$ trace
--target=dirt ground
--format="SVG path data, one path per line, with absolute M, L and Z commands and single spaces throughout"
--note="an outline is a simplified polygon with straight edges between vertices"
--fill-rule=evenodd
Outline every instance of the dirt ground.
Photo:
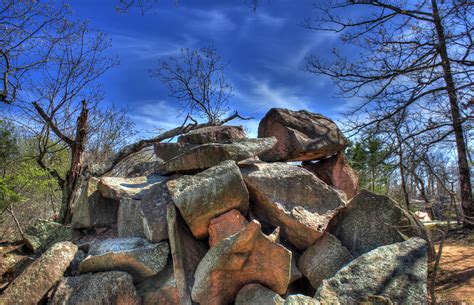
M 459 231 L 450 232 L 449 237 L 445 240 L 436 283 L 436 288 L 437 302 L 441 304 L 474 304 L 474 231 Z

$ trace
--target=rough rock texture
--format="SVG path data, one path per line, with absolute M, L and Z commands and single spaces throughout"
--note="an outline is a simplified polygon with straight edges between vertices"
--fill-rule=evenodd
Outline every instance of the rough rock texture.
M 273 291 L 260 284 L 255 283 L 251 283 L 244 286 L 238 293 L 235 300 L 235 305 L 248 305 L 252 304 L 267 305 L 284 305 L 285 301 L 283 298 Z
M 37 304 L 56 282 L 60 280 L 64 272 L 68 267 L 71 261 L 73 260 L 77 250 L 77 246 L 69 242 L 61 242 L 55 244 L 45 252 L 37 259 L 25 270 L 9 285 L 0 298 L 0 304 L 3 305 Z
M 99 179 L 92 177 L 88 180 L 87 188 L 86 186 L 81 193 L 80 198 L 73 209 L 72 227 L 77 229 L 94 227 L 95 226 L 99 226 L 110 225 L 117 222 L 117 213 L 119 206 L 119 202 L 114 200 L 103 197 L 97 189 Z
M 178 137 L 178 143 L 198 144 L 215 143 L 224 141 L 229 140 L 242 139 L 246 138 L 244 130 L 242 126 L 236 126 L 223 125 L 219 126 L 211 126 L 191 131 Z
M 173 204 L 168 204 L 167 211 L 168 232 L 175 279 L 181 305 L 188 305 L 193 304 L 191 297 L 191 290 L 194 285 L 194 274 L 199 263 L 206 253 L 208 248 L 204 242 L 196 240 L 192 235 L 181 216 Z
M 127 272 L 132 275 L 134 282 L 139 282 L 146 278 L 154 275 L 161 271 L 166 264 L 169 252 L 168 243 L 162 242 L 155 244 L 151 244 L 143 238 L 118 238 L 116 239 L 100 240 L 96 240 L 91 243 L 88 255 L 85 260 L 81 262 L 79 269 L 80 273 L 107 271 L 117 270 Z
M 271 224 L 276 227 L 281 226 L 281 235 L 299 249 L 304 249 L 312 244 L 322 235 L 331 219 L 345 203 L 338 193 L 319 179 L 315 175 L 300 167 L 284 163 L 265 163 L 261 162 L 242 168 L 242 173 L 250 194 L 254 209 L 258 218 L 263 221 Z
M 137 289 L 138 293 L 142 299 L 142 305 L 180 305 L 180 301 L 172 264 L 168 263 L 166 267 L 157 275 L 145 280 L 137 285 Z
M 218 165 L 193 176 L 183 176 L 175 180 L 169 181 L 167 185 L 170 195 L 172 201 L 180 211 L 183 217 L 193 233 L 196 238 L 205 238 L 208 234 L 208 229 L 211 219 L 234 208 L 244 213 L 248 210 L 248 192 L 246 188 L 240 172 L 234 161 L 225 161 Z
M 166 178 L 156 175 L 150 175 L 152 176 L 144 177 L 146 176 L 132 178 L 110 177 L 105 177 L 101 178 L 99 182 L 97 187 L 99 191 L 103 197 L 108 198 L 115 200 L 120 200 L 125 197 L 137 199 L 141 199 L 148 189 L 149 189 L 154 185 L 164 180 Z
M 314 173 L 323 181 L 329 185 L 344 192 L 349 200 L 352 198 L 358 193 L 358 183 L 359 179 L 357 173 L 347 164 L 343 153 L 338 153 L 336 156 L 318 161 L 320 162 L 303 164 L 303 168 L 304 168 Z
M 164 162 L 165 162 L 178 156 L 185 153 L 186 152 L 192 148 L 198 146 L 193 144 L 173 143 L 156 143 L 154 146 L 155 155 Z
M 118 237 L 145 237 L 143 225 L 143 220 L 141 212 L 141 206 L 144 201 L 131 198 L 122 198 L 120 201 L 120 205 L 118 210 L 117 221 L 117 225 Z
M 92 273 L 71 277 L 64 278 L 58 285 L 54 291 L 53 295 L 48 303 L 50 305 L 106 305 L 110 304 L 119 305 L 140 305 L 141 301 L 133 284 L 132 278 L 128 273 L 116 271 L 109 271 L 111 272 Z
M 365 254 L 354 260 L 338 272 L 331 278 L 324 281 L 316 293 L 315 298 L 325 304 L 354 304 L 374 296 L 381 296 L 390 300 L 396 304 L 426 304 L 427 284 L 427 249 L 426 242 L 419 238 L 413 238 L 407 241 L 380 247 Z
M 166 216 L 167 210 L 167 205 L 170 201 L 168 191 L 166 185 L 166 180 L 153 186 L 144 197 L 140 206 L 140 215 L 141 215 L 144 233 L 147 239 L 152 242 L 158 242 L 168 238 L 167 220 Z
M 291 295 L 286 299 L 284 304 L 287 305 L 319 305 L 320 303 L 319 301 L 315 299 L 304 295 L 298 294 L 294 295 Z
M 293 161 L 300 160 L 300 161 L 321 159 L 332 155 L 342 150 L 346 147 L 347 143 L 346 139 L 333 121 L 319 114 L 309 112 L 304 110 L 296 111 L 278 108 L 271 108 L 259 124 L 258 137 L 269 137 L 274 136 L 279 140 L 276 148 L 263 156 L 262 159 L 268 161 L 273 161 L 286 160 Z
M 386 196 L 377 195 L 363 189 L 359 194 L 350 201 L 345 209 L 341 210 L 332 222 L 330 232 L 337 237 L 340 241 L 351 253 L 355 257 L 359 256 L 381 246 L 403 241 L 405 240 L 405 236 L 411 237 L 418 236 L 427 239 L 426 229 L 421 225 L 412 214 L 407 211 L 400 205 Z
M 209 228 L 209 245 L 212 247 L 221 241 L 229 236 L 238 232 L 244 228 L 248 222 L 247 221 L 238 210 L 233 209 L 211 220 Z
M 59 242 L 71 240 L 75 235 L 74 231 L 70 228 L 56 222 L 40 219 L 38 219 L 33 226 L 27 229 L 24 234 L 24 241 L 29 249 L 35 252 L 41 252 L 45 250 L 53 244 Z
M 332 276 L 346 264 L 352 260 L 353 258 L 349 252 L 340 242 L 337 238 L 330 234 L 326 233 L 311 246 L 307 248 L 298 261 L 298 266 L 306 278 L 310 281 L 312 286 L 316 289 L 319 287 L 323 280 Z
M 270 138 L 237 140 L 225 142 L 204 144 L 191 149 L 185 152 L 185 153 L 162 164 L 160 170 L 164 173 L 183 172 L 183 173 L 203 170 L 214 166 L 226 160 L 233 160 L 237 162 L 243 160 L 253 157 L 270 150 L 276 145 L 277 141 L 274 137 Z
M 285 294 L 290 279 L 291 257 L 291 252 L 282 246 L 271 241 L 260 231 L 260 224 L 256 221 L 251 221 L 244 230 L 225 239 L 209 250 L 200 263 L 195 274 L 195 283 L 192 290 L 192 299 L 201 304 L 227 304 L 232 302 L 241 288 L 246 284 L 258 282 L 279 294 Z

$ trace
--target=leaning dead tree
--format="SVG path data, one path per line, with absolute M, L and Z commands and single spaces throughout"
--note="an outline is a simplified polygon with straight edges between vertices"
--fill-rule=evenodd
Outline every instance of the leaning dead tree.
M 232 95 L 233 87 L 226 81 L 224 70 L 226 65 L 213 48 L 208 47 L 197 50 L 182 49 L 179 56 L 169 58 L 160 62 L 158 68 L 151 71 L 152 77 L 156 77 L 169 87 L 170 95 L 178 101 L 177 110 L 186 117 L 181 126 L 165 131 L 150 139 L 144 139 L 123 148 L 113 157 L 110 165 L 94 175 L 104 175 L 113 170 L 118 164 L 147 147 L 159 142 L 170 139 L 187 132 L 205 127 L 222 125 L 235 119 L 247 120 L 251 118 L 242 117 L 237 111 L 228 116 L 224 117 L 229 110 L 228 101 Z M 200 123 L 194 118 L 195 114 L 206 122 Z
M 467 126 L 469 103 L 473 96 L 474 62 L 472 58 L 474 7 L 473 1 L 443 1 L 435 0 L 416 2 L 410 2 L 398 0 L 386 1 L 320 1 L 317 6 L 320 13 L 316 19 L 308 19 L 304 25 L 310 29 L 337 33 L 343 43 L 352 45 L 351 54 L 344 54 L 335 49 L 333 53 L 333 60 L 327 61 L 315 56 L 308 58 L 307 71 L 331 77 L 335 82 L 342 96 L 349 98 L 358 97 L 362 101 L 348 113 L 352 125 L 351 132 L 357 133 L 368 128 L 379 128 L 386 121 L 406 110 L 415 113 L 421 114 L 413 126 L 412 132 L 418 136 L 437 130 L 447 138 L 453 138 L 455 142 L 461 199 L 464 213 L 464 222 L 466 226 L 474 226 L 474 206 L 465 133 Z M 367 12 L 352 19 L 352 13 L 363 9 Z M 354 56 L 354 50 L 360 51 Z

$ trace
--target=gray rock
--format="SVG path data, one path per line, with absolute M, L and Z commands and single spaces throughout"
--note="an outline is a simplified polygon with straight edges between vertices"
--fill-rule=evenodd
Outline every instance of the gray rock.
M 307 248 L 298 261 L 299 268 L 303 273 L 306 278 L 310 281 L 312 286 L 316 289 L 319 287 L 323 280 L 332 276 L 346 264 L 352 260 L 353 258 L 349 252 L 340 242 L 337 238 L 327 232 L 311 246 Z
M 208 248 L 205 242 L 196 240 L 173 204 L 169 204 L 167 208 L 167 216 L 169 240 L 174 272 L 180 305 L 188 305 L 195 304 L 191 298 L 191 291 L 195 281 L 194 274 L 201 260 L 207 252 Z
M 278 139 L 278 143 L 275 149 L 261 157 L 262 160 L 269 161 L 300 161 L 321 159 L 332 155 L 344 149 L 347 144 L 347 140 L 334 122 L 320 114 L 310 112 L 305 110 L 295 111 L 279 108 L 271 108 L 259 124 L 258 137 L 269 137 L 274 136 Z
M 284 305 L 285 301 L 283 298 L 273 291 L 260 284 L 254 283 L 244 286 L 239 292 L 236 297 L 234 305 L 248 305 L 252 304 L 267 305 Z
M 50 289 L 62 278 L 63 274 L 71 262 L 74 258 L 78 247 L 70 242 L 61 242 L 55 244 L 45 252 L 22 272 L 6 289 L 1 296 L 0 303 L 2 305 L 37 304 Z
M 276 138 L 235 140 L 219 143 L 211 143 L 198 146 L 186 151 L 185 153 L 162 164 L 160 169 L 162 173 L 169 173 L 178 172 L 183 173 L 200 171 L 214 166 L 224 161 L 228 160 L 241 161 L 261 154 L 272 149 L 276 144 Z
M 119 206 L 119 202 L 115 200 L 104 198 L 97 189 L 98 179 L 91 177 L 88 182 L 87 187 L 83 189 L 80 195 L 80 198 L 73 208 L 72 227 L 77 229 L 88 228 L 98 226 L 102 226 L 111 225 L 117 222 L 117 213 Z
M 345 204 L 339 193 L 327 185 L 310 172 L 300 167 L 284 163 L 266 163 L 262 162 L 242 167 L 242 173 L 249 191 L 255 213 L 259 219 L 276 227 L 281 226 L 281 236 L 298 248 L 304 249 L 311 245 L 322 235 L 331 219 Z
M 50 305 L 106 305 L 110 304 L 131 305 L 140 305 L 141 301 L 133 284 L 132 278 L 128 273 L 116 271 L 109 271 L 111 272 L 92 273 L 71 277 L 66 277 L 60 281 L 48 303 Z
M 298 294 L 294 295 L 291 295 L 287 297 L 284 304 L 287 305 L 320 305 L 320 303 L 319 301 L 315 299 L 304 295 Z
M 146 193 L 146 191 L 152 187 L 152 186 L 165 180 L 167 178 L 156 175 L 147 176 L 149 177 L 144 176 L 132 178 L 112 177 L 102 177 L 98 183 L 97 188 L 104 198 L 108 198 L 119 201 L 124 197 L 137 199 L 141 199 Z
M 218 165 L 193 176 L 183 176 L 175 180 L 169 181 L 167 185 L 171 200 L 179 210 L 195 237 L 200 238 L 208 237 L 208 229 L 211 219 L 234 208 L 245 214 L 248 207 L 248 192 L 246 188 L 240 172 L 234 161 L 225 161 Z
M 186 152 L 192 148 L 198 146 L 194 144 L 172 143 L 156 143 L 154 146 L 155 155 L 164 162 L 165 162 L 178 156 L 185 153 Z
M 331 278 L 323 281 L 316 293 L 315 298 L 324 304 L 353 304 L 372 299 L 379 296 L 396 304 L 427 304 L 427 246 L 425 240 L 418 238 L 413 238 L 407 241 L 380 247 L 361 256 L 351 262 L 339 271 Z
M 170 201 L 168 191 L 166 185 L 166 181 L 153 186 L 144 197 L 140 206 L 143 227 L 144 233 L 147 239 L 152 242 L 158 242 L 168 238 L 167 218 L 167 205 Z
M 142 299 L 142 305 L 176 305 L 183 304 L 180 301 L 175 278 L 173 271 L 173 267 L 171 263 L 168 263 L 166 267 L 158 274 L 150 278 L 145 280 L 137 285 L 137 289 L 138 293 Z
M 34 225 L 25 230 L 24 237 L 24 241 L 29 249 L 35 252 L 43 252 L 52 245 L 59 242 L 72 240 L 76 235 L 74 231 L 71 228 L 59 223 L 43 219 L 39 219 L 35 221 Z
M 229 140 L 242 139 L 246 138 L 244 130 L 242 126 L 236 126 L 223 125 L 219 126 L 212 126 L 206 127 L 191 131 L 178 137 L 178 143 L 198 144 L 215 143 Z
M 117 221 L 117 225 L 118 237 L 145 237 L 144 229 L 143 224 L 143 218 L 141 212 L 141 206 L 143 202 L 142 200 L 130 198 L 122 198 L 120 201 L 120 205 L 118 211 Z
M 148 277 L 155 275 L 165 267 L 169 252 L 168 244 L 164 241 L 153 245 L 143 238 L 134 238 L 122 238 L 103 240 L 96 240 L 91 243 L 88 255 L 80 264 L 79 269 L 80 273 L 107 271 L 125 271 L 132 275 L 134 282 L 139 282 Z
M 355 257 L 359 256 L 381 246 L 403 241 L 408 237 L 418 236 L 427 239 L 426 229 L 417 221 L 415 217 L 402 206 L 388 197 L 375 194 L 365 190 L 363 190 L 349 202 L 346 208 L 340 211 L 331 224 L 330 232 L 337 237 L 340 241 L 351 253 Z

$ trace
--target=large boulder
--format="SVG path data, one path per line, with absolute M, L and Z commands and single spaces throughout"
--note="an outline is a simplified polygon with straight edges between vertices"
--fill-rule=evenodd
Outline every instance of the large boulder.
M 6 289 L 0 299 L 0 305 L 24 305 L 29 304 L 34 305 L 40 302 L 43 297 L 62 277 L 65 271 L 74 257 L 77 251 L 77 246 L 69 242 L 61 242 L 55 244 L 46 251 L 16 278 Z
M 120 201 L 120 205 L 118 210 L 117 219 L 117 231 L 118 237 L 145 237 L 143 222 L 143 218 L 141 212 L 141 206 L 143 202 L 142 200 L 130 198 L 122 198 Z
M 222 240 L 238 232 L 244 228 L 248 223 L 244 216 L 237 210 L 234 209 L 211 220 L 209 228 L 209 245 L 212 247 L 219 243 Z
M 206 253 L 208 248 L 204 242 L 195 239 L 176 208 L 173 204 L 169 204 L 167 208 L 167 213 L 168 231 L 170 247 L 177 290 L 180 302 L 179 305 L 189 305 L 193 304 L 191 297 L 191 290 L 194 285 L 194 274 L 201 260 Z
M 361 256 L 351 262 L 339 271 L 331 278 L 324 281 L 317 291 L 315 297 L 324 304 L 354 304 L 380 297 L 385 300 L 387 304 L 427 304 L 427 242 L 419 238 L 413 238 L 407 241 L 380 247 Z
M 59 223 L 52 221 L 41 219 L 35 221 L 34 225 L 28 228 L 23 235 L 24 235 L 24 241 L 29 249 L 35 252 L 41 252 L 45 250 L 55 243 L 72 240 L 76 235 L 71 228 Z
M 349 200 L 352 198 L 358 193 L 358 183 L 359 179 L 357 174 L 347 163 L 343 153 L 339 153 L 336 155 L 319 161 L 314 163 L 304 163 L 302 167 L 316 174 L 322 181 L 335 188 L 344 192 Z
M 279 294 L 285 294 L 290 278 L 291 252 L 282 246 L 272 241 L 261 232 L 260 224 L 256 221 L 252 221 L 241 231 L 223 240 L 209 250 L 200 263 L 195 274 L 195 283 L 192 290 L 192 299 L 201 304 L 228 304 L 232 302 L 241 288 L 245 285 L 251 283 L 259 283 L 269 288 Z
M 72 227 L 77 229 L 88 228 L 98 226 L 102 226 L 111 225 L 117 222 L 117 213 L 119 206 L 119 202 L 115 200 L 103 197 L 97 189 L 99 181 L 97 178 L 91 177 L 87 183 L 87 187 L 83 188 L 79 199 L 73 208 Z
M 147 191 L 149 189 L 154 185 L 165 180 L 165 178 L 157 175 L 152 175 L 150 176 L 144 176 L 132 178 L 112 177 L 102 177 L 99 182 L 97 187 L 99 191 L 103 197 L 119 201 L 124 197 L 137 199 L 141 199 Z
M 401 205 L 386 196 L 376 194 L 363 190 L 348 203 L 347 207 L 340 211 L 330 224 L 330 232 L 337 237 L 340 241 L 351 253 L 355 257 L 359 256 L 381 246 L 404 241 L 408 237 L 418 236 L 428 240 L 426 229 L 419 222 L 416 218 Z
M 118 239 L 96 240 L 91 243 L 87 257 L 79 264 L 79 269 L 80 273 L 110 271 L 122 271 L 127 272 L 132 275 L 134 282 L 139 282 L 148 277 L 155 275 L 165 267 L 169 252 L 168 244 L 164 242 L 153 244 L 142 238 L 116 238 Z
M 170 262 L 160 273 L 150 278 L 145 280 L 137 285 L 137 289 L 138 293 L 142 299 L 142 305 L 181 305 L 180 301 L 172 264 Z
M 106 305 L 110 304 L 123 305 L 141 305 L 141 301 L 133 283 L 132 277 L 128 273 L 117 271 L 109 271 L 111 272 L 92 273 L 71 277 L 67 277 L 62 280 L 54 290 L 53 294 L 47 305 Z
M 178 143 L 198 144 L 215 143 L 230 140 L 242 139 L 246 138 L 245 132 L 242 126 L 236 126 L 223 125 L 219 126 L 212 126 L 206 127 L 191 131 L 178 137 Z
M 142 200 L 140 207 L 140 214 L 142 219 L 143 231 L 147 239 L 151 242 L 158 242 L 168 238 L 167 217 L 167 205 L 170 201 L 168 190 L 166 185 L 166 181 L 153 186 Z
M 171 173 L 178 172 L 183 173 L 200 171 L 214 166 L 224 161 L 229 160 L 240 161 L 257 156 L 272 149 L 276 145 L 277 141 L 274 137 L 270 138 L 237 140 L 235 140 L 219 143 L 210 143 L 201 145 L 193 148 L 178 156 L 163 163 L 160 169 L 162 173 Z
M 239 169 L 234 161 L 225 161 L 218 165 L 193 176 L 183 176 L 177 179 L 167 182 L 167 185 L 171 200 L 179 210 L 195 237 L 200 238 L 208 237 L 208 229 L 211 219 L 234 208 L 244 213 L 247 212 L 249 195 Z
M 268 161 L 300 161 L 321 159 L 332 155 L 344 149 L 347 144 L 347 140 L 334 122 L 320 114 L 309 112 L 305 110 L 295 111 L 278 108 L 271 108 L 261 121 L 259 125 L 258 134 L 259 137 L 269 137 L 274 136 L 278 139 L 278 143 L 275 149 L 264 155 L 262 159 Z
M 259 219 L 276 227 L 280 226 L 282 236 L 299 249 L 304 249 L 311 245 L 322 235 L 331 219 L 345 204 L 339 193 L 330 187 L 310 172 L 300 167 L 284 163 L 266 163 L 262 162 L 242 167 L 242 173 L 248 188 L 255 213 Z
M 307 248 L 298 261 L 298 266 L 304 275 L 310 282 L 312 286 L 316 289 L 319 287 L 323 280 L 332 276 L 346 264 L 354 258 L 344 246 L 343 247 L 337 238 L 327 232 L 311 246 Z
M 178 156 L 197 146 L 197 145 L 193 144 L 179 143 L 166 143 L 159 142 L 161 143 L 156 143 L 154 146 L 154 150 L 155 154 L 158 158 L 164 162 L 165 162 Z

